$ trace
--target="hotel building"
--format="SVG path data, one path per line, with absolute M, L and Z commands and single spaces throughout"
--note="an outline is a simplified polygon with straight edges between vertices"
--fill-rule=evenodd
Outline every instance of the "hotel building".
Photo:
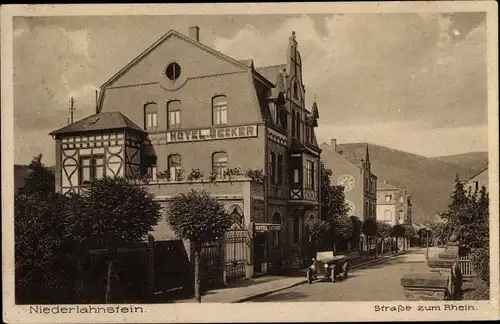
M 189 37 L 174 30 L 168 32 L 102 85 L 95 114 L 51 133 L 56 143 L 56 190 L 63 193 L 79 192 L 90 179 L 102 176 L 128 176 L 143 177 L 148 173 L 150 181 L 146 184 L 164 206 L 174 195 L 194 189 L 206 189 L 224 204 L 234 221 L 232 231 L 248 232 L 249 242 L 244 241 L 246 236 L 231 246 L 232 251 L 242 246 L 242 252 L 227 257 L 227 276 L 253 276 L 255 272 L 268 272 L 277 261 L 305 253 L 309 236 L 304 225 L 304 218 L 310 216 L 319 217 L 319 166 L 320 150 L 316 142 L 315 130 L 319 116 L 316 102 L 309 110 L 305 105 L 302 62 L 294 31 L 290 37 L 288 47 L 284 49 L 283 64 L 258 68 L 251 60 L 236 60 L 205 45 L 200 41 L 200 30 L 197 26 L 189 28 Z M 175 239 L 175 235 L 163 218 L 152 234 L 159 240 Z

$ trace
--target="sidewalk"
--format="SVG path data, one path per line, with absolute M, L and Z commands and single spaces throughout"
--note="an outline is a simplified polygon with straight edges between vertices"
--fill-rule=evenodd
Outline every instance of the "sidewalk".
M 238 279 L 230 282 L 229 286 L 224 288 L 208 291 L 201 297 L 202 303 L 239 303 L 262 297 L 276 292 L 307 283 L 304 270 L 296 270 L 290 273 L 279 275 L 270 275 L 249 279 Z M 351 266 L 352 270 L 388 260 L 400 255 L 413 251 L 413 248 L 405 251 L 401 251 L 395 254 L 387 253 L 383 257 L 363 259 L 360 263 Z M 194 299 L 177 300 L 176 303 L 191 303 L 196 302 Z

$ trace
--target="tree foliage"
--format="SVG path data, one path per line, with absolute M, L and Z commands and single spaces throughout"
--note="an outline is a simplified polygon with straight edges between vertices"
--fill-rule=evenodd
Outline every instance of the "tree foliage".
M 227 214 L 223 205 L 215 198 L 210 195 L 210 193 L 204 190 L 191 190 L 187 193 L 181 193 L 174 197 L 169 203 L 167 215 L 167 221 L 170 225 L 177 235 L 194 243 L 198 246 L 205 242 L 212 242 L 221 239 L 226 231 L 232 224 L 231 216 Z
M 381 238 L 383 239 L 391 237 L 392 229 L 391 225 L 381 221 L 377 221 L 377 231 L 376 236 Z
M 328 221 L 331 221 L 338 216 L 346 216 L 349 210 L 348 206 L 345 202 L 344 188 L 341 186 L 332 185 L 330 179 L 332 172 L 330 169 L 326 168 L 321 161 L 321 200 L 322 218 Z
M 392 226 L 392 236 L 397 238 L 404 237 L 405 235 L 405 227 L 399 224 Z
M 305 225 L 308 229 L 310 234 L 316 237 L 317 237 L 329 231 L 330 227 L 330 224 L 326 221 L 320 219 L 316 217 L 310 217 L 312 216 L 305 218 Z
M 414 238 L 417 234 L 415 228 L 410 224 L 405 224 L 403 225 L 404 229 L 404 236 L 406 239 L 410 239 Z
M 29 194 L 36 193 L 43 194 L 47 194 L 55 191 L 55 177 L 53 172 L 43 165 L 42 160 L 42 153 L 33 158 L 31 162 L 28 166 L 28 172 L 24 178 L 24 185 L 18 189 L 20 193 Z
M 147 235 L 158 223 L 161 217 L 161 206 L 154 198 L 153 194 L 149 192 L 147 188 L 138 185 L 131 180 L 120 177 L 116 178 L 104 177 L 92 181 L 83 193 L 79 197 L 74 195 L 72 203 L 75 210 L 75 217 L 72 229 L 73 235 L 85 246 L 90 244 L 119 246 L 124 244 L 144 241 Z
M 25 177 L 24 185 L 16 191 L 14 200 L 15 262 L 15 273 L 16 301 L 22 303 L 52 301 L 59 295 L 67 293 L 71 289 L 69 269 L 66 264 L 68 249 L 71 245 L 72 239 L 68 230 L 70 221 L 63 212 L 68 204 L 68 198 L 54 192 L 54 175 L 41 163 L 42 155 L 35 156 L 29 166 L 29 172 Z
M 351 237 L 351 241 L 356 242 L 358 242 L 361 235 L 362 221 L 356 216 L 351 216 L 349 217 L 353 226 L 353 231 Z
M 354 226 L 350 218 L 346 215 L 340 215 L 335 218 L 334 218 L 332 222 L 332 226 L 334 242 L 338 243 L 345 240 L 349 240 L 352 236 L 354 231 Z
M 375 218 L 370 218 L 363 221 L 361 230 L 362 230 L 363 233 L 368 236 L 375 236 L 377 233 L 377 223 Z

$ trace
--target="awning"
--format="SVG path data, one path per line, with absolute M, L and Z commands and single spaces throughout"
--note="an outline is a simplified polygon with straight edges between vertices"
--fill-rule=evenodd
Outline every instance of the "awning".
M 276 231 L 280 231 L 282 227 L 282 225 L 277 223 L 255 223 L 254 226 L 255 232 L 265 232 Z

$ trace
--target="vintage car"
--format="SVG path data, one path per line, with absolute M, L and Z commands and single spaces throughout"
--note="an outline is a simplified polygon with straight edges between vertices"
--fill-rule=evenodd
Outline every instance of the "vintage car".
M 312 261 L 312 265 L 307 269 L 307 279 L 309 284 L 318 279 L 317 276 L 323 274 L 325 279 L 330 279 L 334 283 L 341 273 L 344 280 L 348 277 L 349 265 L 349 258 L 344 255 L 336 255 L 331 251 L 325 252 L 318 252 L 316 256 Z

